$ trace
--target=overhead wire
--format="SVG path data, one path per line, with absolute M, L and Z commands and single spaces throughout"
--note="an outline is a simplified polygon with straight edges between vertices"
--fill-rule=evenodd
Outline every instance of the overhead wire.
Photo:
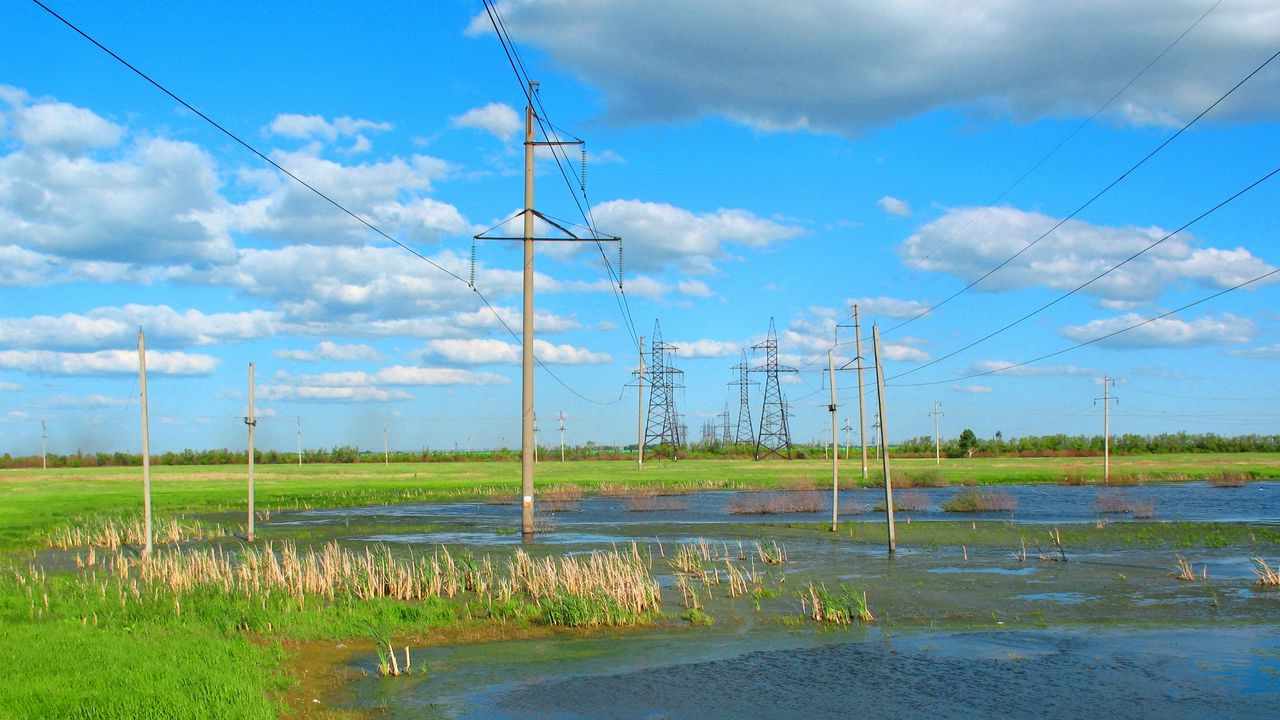
M 593 210 L 585 190 L 584 178 L 579 178 L 579 185 L 582 189 L 581 203 L 568 175 L 573 174 L 572 166 L 562 148 L 558 129 L 551 122 L 539 94 L 530 91 L 531 81 L 517 47 L 510 35 L 500 11 L 492 0 L 482 0 L 487 14 L 524 95 L 530 107 L 537 107 L 534 117 L 548 143 L 558 170 L 564 181 L 584 222 L 592 231 L 596 232 Z M 615 273 L 601 242 L 592 237 L 610 278 L 612 291 L 634 345 L 639 349 L 639 338 L 620 272 Z M 568 134 L 576 142 L 582 142 L 578 137 Z
M 1008 371 L 1067 353 L 1111 338 L 1136 329 L 1212 300 L 1221 296 L 1267 279 L 1280 273 L 1280 267 L 1182 306 L 1114 331 L 1093 338 L 1062 349 L 1020 362 L 985 371 L 970 374 L 955 378 L 915 383 L 894 383 L 893 387 L 920 387 L 958 382 Z
M 1175 230 L 1166 234 L 1152 243 L 1083 283 L 1000 328 L 958 349 L 916 367 L 893 376 L 889 380 L 901 378 L 942 362 L 958 354 L 974 347 L 1012 328 L 1062 301 L 1089 286 L 1185 230 L 1280 173 L 1280 166 L 1277 167 L 1240 190 L 1201 213 Z
M 392 236 L 277 162 L 208 115 L 198 109 L 143 71 L 110 49 L 76 25 L 39 0 L 31 0 L 40 8 L 163 93 L 252 154 L 376 234 L 440 271 L 469 287 L 513 338 L 520 344 L 521 339 L 501 316 L 479 289 L 471 285 L 467 279 L 434 261 L 410 246 Z M 564 388 L 584 401 L 599 405 L 609 405 L 618 401 L 601 402 L 587 397 L 569 385 L 535 355 L 535 362 Z
M 884 335 L 893 332 L 936 310 L 977 285 L 1012 262 L 1089 207 L 1188 130 L 1242 86 L 1276 59 L 1280 54 L 1278 50 L 1166 139 L 1067 215 L 1060 219 L 1047 230 L 1013 254 L 979 277 L 937 303 L 885 331 Z
M 1158 62 L 1190 33 L 1224 1 L 1217 0 L 1176 38 L 1104 102 L 1088 117 L 1082 121 L 1061 140 L 1009 185 L 993 200 L 986 204 L 980 213 L 973 216 L 920 259 L 927 260 L 965 230 L 973 223 L 985 216 L 991 208 L 1002 200 L 1086 127 L 1090 124 L 1108 107 L 1131 87 Z

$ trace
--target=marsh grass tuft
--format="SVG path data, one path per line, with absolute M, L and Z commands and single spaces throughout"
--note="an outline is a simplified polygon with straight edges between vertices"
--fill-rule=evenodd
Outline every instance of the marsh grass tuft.
M 815 584 L 810 582 L 805 593 L 801 595 L 802 605 L 811 618 L 818 622 L 837 624 L 851 624 L 855 620 L 865 623 L 873 622 L 875 618 L 869 610 L 865 591 L 858 592 L 843 584 L 839 585 L 837 591 L 828 591 L 824 584 Z
M 145 524 L 141 516 L 128 517 L 103 517 L 86 520 L 76 525 L 62 525 L 54 528 L 48 535 L 48 546 L 64 550 L 85 547 L 95 547 L 115 551 L 127 545 L 141 546 L 145 544 Z M 196 520 L 169 518 L 155 522 L 153 526 L 154 542 L 161 544 L 168 544 L 225 537 L 231 534 L 232 530 L 217 524 L 209 525 Z
M 733 500 L 729 504 L 728 509 L 731 514 L 746 515 L 758 515 L 820 512 L 824 507 L 823 493 L 816 491 L 798 491 L 794 492 L 764 492 Z
M 1008 492 L 997 490 L 988 490 L 966 489 L 957 493 L 940 505 L 941 509 L 946 512 L 1009 512 L 1017 509 L 1017 498 Z

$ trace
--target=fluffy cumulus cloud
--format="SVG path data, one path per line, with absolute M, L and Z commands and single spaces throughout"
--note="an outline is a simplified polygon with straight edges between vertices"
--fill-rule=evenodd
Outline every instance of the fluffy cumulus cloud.
M 60 352 L 45 350 L 0 350 L 0 369 L 16 370 L 35 375 L 96 376 L 118 374 L 138 373 L 138 355 L 136 350 L 109 350 L 87 353 Z M 211 375 L 222 361 L 212 356 L 179 352 L 167 352 L 148 350 L 146 354 L 148 374 L 187 376 Z
M 720 115 L 766 130 L 812 129 L 852 134 L 943 108 L 962 108 L 976 114 L 1000 114 L 1020 119 L 1090 113 L 1204 13 L 1207 4 L 1198 0 L 1144 0 L 1122 3 L 1091 1 L 1063 3 L 993 0 L 941 4 L 924 0 L 885 3 L 872 0 L 798 5 L 767 0 L 688 2 L 684 0 L 603 0 L 582 5 L 549 0 L 509 0 L 500 4 L 509 31 L 548 52 L 555 62 L 601 90 L 611 119 L 641 122 Z M 1125 102 L 1108 108 L 1109 115 L 1134 124 L 1167 123 L 1192 116 L 1219 95 L 1224 78 L 1240 78 L 1280 44 L 1280 23 L 1271 2 L 1224 3 L 1126 92 Z M 1256 91 L 1222 109 L 1221 117 L 1272 117 L 1280 107 L 1280 75 L 1257 79 Z M 491 32 L 486 14 L 477 14 L 468 31 L 477 35 Z
M 326 340 L 319 343 L 311 350 L 299 350 L 287 349 L 273 350 L 272 355 L 278 358 L 305 362 L 328 361 L 377 361 L 381 359 L 381 354 L 371 346 L 363 344 L 341 344 Z
M 0 112 L 0 127 L 8 127 L 19 148 L 0 157 L 0 248 L 13 245 L 35 253 L 73 259 L 128 263 L 227 262 L 234 258 L 234 245 L 225 229 L 205 220 L 228 207 L 220 192 L 214 160 L 195 144 L 152 137 L 121 145 L 124 130 L 88 110 L 53 101 L 24 104 L 20 103 Z M 41 262 L 37 254 L 22 258 L 25 266 Z M 104 148 L 103 153 L 85 154 L 93 148 Z
M 412 394 L 400 388 L 410 386 L 474 386 L 507 384 L 510 380 L 498 374 L 451 368 L 436 368 L 397 365 L 383 368 L 374 372 L 358 371 L 325 373 L 295 376 L 282 372 L 277 373 L 271 382 L 260 386 L 259 391 L 264 399 L 327 402 L 385 402 L 413 399 Z
M 519 345 L 500 340 L 479 338 L 475 339 L 449 339 L 433 340 L 427 343 L 426 352 L 438 355 L 450 361 L 471 364 L 517 364 L 521 362 L 521 350 Z M 556 345 L 542 340 L 534 340 L 534 355 L 544 363 L 569 365 L 588 364 L 599 364 L 612 362 L 612 357 L 606 353 L 599 353 L 565 344 Z
M 484 106 L 471 109 L 462 114 L 451 119 L 451 124 L 456 127 L 478 129 L 488 132 L 505 141 L 513 137 L 523 129 L 524 123 L 520 114 L 512 106 L 502 103 L 490 103 Z
M 1008 207 L 957 208 L 923 227 L 903 242 L 898 251 L 906 265 L 916 270 L 949 274 L 967 282 L 976 280 L 1045 234 L 1059 222 L 1058 218 Z M 1072 290 L 1169 234 L 1160 228 L 1102 226 L 1074 220 L 1063 224 L 1009 264 L 981 282 L 975 289 L 994 292 L 1041 286 L 1057 290 Z M 1107 302 L 1151 302 L 1175 282 L 1190 281 L 1212 288 L 1230 287 L 1270 271 L 1273 267 L 1243 248 L 1225 249 L 1200 246 L 1196 238 L 1180 233 L 1082 290 Z
M 364 133 L 376 131 L 381 132 L 391 130 L 392 124 L 363 119 L 357 119 L 344 116 L 329 120 L 317 115 L 283 114 L 276 117 L 267 129 L 270 134 L 302 140 L 320 139 L 332 142 L 344 137 L 364 137 Z
M 919 301 L 898 299 L 885 296 L 877 297 L 863 297 L 846 300 L 846 306 L 851 309 L 854 305 L 858 306 L 860 318 L 874 318 L 879 317 L 899 319 L 912 318 L 925 314 L 930 305 Z
M 166 306 L 131 305 L 118 308 L 110 307 L 97 308 L 83 314 L 68 313 L 58 316 L 36 316 L 24 318 L 0 318 L 0 345 L 18 348 L 66 349 L 86 349 L 133 345 L 140 327 L 146 334 L 149 343 L 173 346 L 205 346 L 268 337 L 280 329 L 280 313 L 259 310 L 234 313 L 206 313 L 193 309 L 178 311 Z
M 909 217 L 912 213 L 909 205 L 906 201 L 886 195 L 882 197 L 877 201 L 877 205 L 885 212 L 889 214 L 901 217 Z
M 474 229 L 455 207 L 427 196 L 435 182 L 451 171 L 447 162 L 423 154 L 355 164 L 344 164 L 322 156 L 318 147 L 310 146 L 294 151 L 275 151 L 271 158 L 314 187 L 388 234 L 410 242 L 434 242 L 448 235 L 471 234 Z M 362 245 L 376 236 L 367 228 L 309 190 L 276 172 L 255 169 L 241 172 L 240 181 L 254 190 L 256 197 L 227 210 L 201 218 L 208 223 L 286 243 Z
M 1092 321 L 1083 325 L 1062 328 L 1059 332 L 1065 337 L 1082 342 L 1124 331 L 1099 342 L 1101 347 L 1122 348 L 1185 348 L 1229 344 L 1242 344 L 1250 342 L 1256 330 L 1256 322 L 1227 313 L 1216 317 L 1205 316 L 1189 321 L 1170 316 L 1144 323 L 1147 317 L 1132 313 L 1125 315 Z
M 738 357 L 746 346 L 737 343 L 710 339 L 700 339 L 693 341 L 670 343 L 678 349 L 678 357 L 683 359 L 688 358 L 719 358 Z
M 742 209 L 720 209 L 714 212 L 698 214 L 669 204 L 630 200 L 613 200 L 596 205 L 594 215 L 598 226 L 624 239 L 627 267 L 643 271 L 655 271 L 670 267 L 692 274 L 707 274 L 715 271 L 715 263 L 730 256 L 730 247 L 763 249 L 800 235 L 803 229 L 759 217 Z
M 1054 376 L 1088 376 L 1101 375 L 1099 371 L 1074 365 L 1019 365 L 1011 361 L 993 359 L 978 361 L 972 364 L 968 370 L 961 371 L 962 374 L 999 374 L 1007 376 L 1035 377 Z

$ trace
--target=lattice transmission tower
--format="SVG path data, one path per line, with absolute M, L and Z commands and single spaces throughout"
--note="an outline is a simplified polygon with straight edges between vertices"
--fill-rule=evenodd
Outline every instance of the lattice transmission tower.
M 736 429 L 733 442 L 737 444 L 755 444 L 754 430 L 749 402 L 749 385 L 758 385 L 757 381 L 751 380 L 749 376 L 750 367 L 747 361 L 746 352 L 743 349 L 740 363 L 732 368 L 738 372 L 738 381 L 727 383 L 731 386 L 739 386 L 740 404 Z
M 682 376 L 682 371 L 674 367 L 674 352 L 677 348 L 663 342 L 659 322 L 655 320 L 655 327 L 650 350 L 650 361 L 645 373 L 649 381 L 650 395 L 644 444 L 645 450 L 669 447 L 673 460 L 682 442 L 680 421 L 675 402 L 675 390 L 682 386 L 677 383 L 676 376 Z
M 788 419 L 788 409 L 780 389 L 779 372 L 797 372 L 795 368 L 778 365 L 778 347 L 774 319 L 771 317 L 767 340 L 763 343 L 755 345 L 752 350 L 765 350 L 765 365 L 750 368 L 750 372 L 761 372 L 765 373 L 764 393 L 759 432 L 757 437 L 755 458 L 758 460 L 770 454 L 781 457 L 784 449 L 787 459 L 791 457 L 791 442 Z

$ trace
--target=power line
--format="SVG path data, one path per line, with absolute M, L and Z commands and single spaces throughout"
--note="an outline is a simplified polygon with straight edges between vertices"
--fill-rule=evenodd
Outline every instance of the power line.
M 926 363 L 896 375 L 892 379 L 900 378 L 937 364 L 988 340 L 1006 331 L 1080 291 L 1166 241 L 1255 188 L 1280 172 L 1280 165 L 1271 171 L 1230 196 L 1204 211 L 1191 220 L 1101 273 L 1010 323 L 960 348 Z
M 180 97 L 146 73 L 120 56 L 39 0 L 31 0 L 37 5 L 66 26 L 185 108 L 263 161 L 375 233 L 440 271 L 470 287 L 499 322 L 519 344 L 520 338 L 495 309 L 479 289 L 471 285 L 468 280 L 432 260 L 406 244 L 398 240 L 276 162 L 252 145 Z M 588 398 L 570 386 L 547 366 L 543 361 L 534 357 L 538 365 L 560 385 L 581 399 L 597 405 L 608 405 L 618 401 L 602 402 Z
M 1223 0 L 1218 0 L 1210 7 L 1144 67 L 1112 95 L 1087 118 L 1081 122 L 1059 142 L 1008 186 L 993 200 L 986 205 L 981 212 L 973 216 L 959 228 L 926 254 L 921 260 L 927 260 L 965 230 L 973 223 L 985 216 L 993 205 L 998 203 L 1027 178 L 1038 169 L 1087 126 L 1093 122 L 1101 113 L 1133 85 L 1220 5 Z
M 1280 51 L 1277 51 L 1207 107 L 1138 161 L 1039 236 L 993 268 L 944 299 L 904 321 L 886 330 L 886 334 L 899 329 L 930 313 L 971 289 L 1010 263 L 1087 208 L 1134 172 L 1190 128 L 1245 83 L 1268 65 L 1280 55 Z
M 917 387 L 942 384 L 967 380 L 994 374 L 1021 367 L 1085 347 L 1136 329 L 1204 303 L 1231 292 L 1261 281 L 1280 273 L 1280 267 L 1241 283 L 1182 306 L 1126 327 L 1059 350 L 1017 363 L 990 370 L 950 379 L 915 383 L 895 383 L 894 387 Z
M 584 175 L 578 178 L 582 194 L 582 203 L 568 176 L 573 170 L 565 171 L 565 165 L 569 165 L 566 155 L 562 164 L 561 155 L 565 152 L 559 146 L 559 136 L 556 128 L 552 123 L 538 93 L 529 91 L 530 79 L 515 43 L 511 38 L 498 7 L 489 0 L 483 0 L 486 12 L 524 95 L 530 106 L 536 105 L 538 110 L 534 116 L 544 136 L 550 140 L 550 148 L 557 167 L 583 220 L 591 230 L 595 231 L 593 211 L 585 190 L 585 155 L 584 160 Z M 612 283 L 611 288 L 634 345 L 639 348 L 639 339 L 623 284 L 620 250 L 618 270 L 616 274 L 602 245 L 598 240 L 596 245 Z M 576 142 L 583 141 L 570 134 Z

